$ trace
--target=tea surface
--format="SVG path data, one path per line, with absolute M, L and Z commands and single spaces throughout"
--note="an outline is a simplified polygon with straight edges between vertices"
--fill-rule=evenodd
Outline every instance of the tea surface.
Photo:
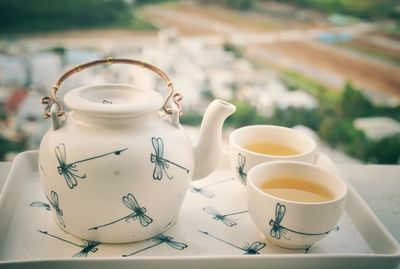
M 288 200 L 302 202 L 323 202 L 331 200 L 335 197 L 330 190 L 323 186 L 300 178 L 288 177 L 279 177 L 271 180 L 266 181 L 261 185 L 261 189 L 265 192 L 276 197 Z
M 262 143 L 254 143 L 246 145 L 245 148 L 250 151 L 262 154 L 272 155 L 283 156 L 296 155 L 300 153 L 299 151 L 295 149 L 281 144 L 261 142 Z

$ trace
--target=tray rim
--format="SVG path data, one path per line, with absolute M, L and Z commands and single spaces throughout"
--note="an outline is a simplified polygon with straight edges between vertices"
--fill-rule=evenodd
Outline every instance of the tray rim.
M 393 263 L 396 267 L 390 267 L 395 268 L 400 264 L 400 246 L 397 241 L 371 209 L 354 187 L 345 179 L 344 179 L 349 188 L 349 192 L 368 214 L 372 223 L 379 228 L 388 241 L 395 247 L 394 253 L 377 253 L 373 252 L 369 253 L 330 253 L 296 254 L 263 254 L 255 256 L 235 255 L 207 255 L 175 256 L 171 257 L 165 256 L 158 256 L 120 257 L 110 257 L 62 258 L 30 259 L 0 260 L 0 266 L 9 265 L 49 264 L 56 262 L 69 263 L 74 264 L 75 262 L 91 264 L 96 261 L 105 262 L 121 262 L 123 266 L 126 263 L 135 263 L 160 261 L 171 262 L 178 262 L 197 261 L 202 262 L 206 261 L 213 262 L 222 262 L 227 260 L 237 262 L 246 261 L 247 266 L 249 261 L 258 261 L 254 265 L 261 261 L 275 260 L 282 261 L 286 259 L 291 262 L 306 260 L 331 259 L 339 259 L 344 261 L 349 260 L 372 260 L 377 261 L 379 260 Z M 18 154 L 13 162 L 4 185 L 0 193 L 0 210 L 3 206 L 5 195 L 11 187 L 13 183 L 13 179 L 18 172 L 18 164 L 25 161 L 30 162 L 37 160 L 38 154 L 38 150 L 30 150 Z M 222 150 L 220 162 L 229 162 L 226 157 L 228 153 Z M 341 172 L 335 167 L 334 167 L 339 174 Z

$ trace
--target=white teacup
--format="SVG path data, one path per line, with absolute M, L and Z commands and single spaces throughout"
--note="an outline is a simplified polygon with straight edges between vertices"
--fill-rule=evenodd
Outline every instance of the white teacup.
M 253 125 L 240 128 L 235 130 L 230 134 L 229 141 L 229 146 L 231 166 L 235 171 L 235 176 L 242 184 L 246 185 L 248 171 L 254 166 L 258 164 L 271 161 L 283 160 L 302 161 L 300 162 L 314 163 L 316 156 L 316 150 L 317 146 L 314 140 L 305 134 L 290 128 L 272 125 Z M 253 143 L 260 143 L 264 142 L 282 145 L 295 149 L 298 153 L 293 155 L 277 155 L 263 154 L 248 150 L 246 146 Z
M 307 249 L 324 237 L 335 228 L 344 210 L 345 200 L 347 192 L 347 186 L 345 182 L 337 176 L 327 170 L 322 168 L 317 165 L 290 161 L 278 161 L 274 162 L 264 163 L 253 167 L 248 174 L 247 193 L 247 197 L 249 212 L 258 229 L 263 233 L 267 240 L 281 247 L 297 249 L 302 248 Z M 263 190 L 261 186 L 266 182 L 280 177 L 289 177 L 300 178 L 305 181 L 317 184 L 329 190 L 332 196 L 329 200 L 318 202 L 305 202 L 279 198 L 270 194 Z

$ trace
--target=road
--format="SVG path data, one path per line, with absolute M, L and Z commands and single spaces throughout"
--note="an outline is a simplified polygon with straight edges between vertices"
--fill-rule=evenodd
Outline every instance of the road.
M 355 38 L 363 36 L 376 30 L 374 25 L 369 23 L 362 23 L 341 27 L 337 26 L 331 27 L 326 26 L 296 29 L 266 30 L 262 31 L 259 27 L 252 27 L 251 23 L 232 24 L 232 18 L 228 19 L 209 10 L 205 12 L 201 7 L 193 8 L 176 8 L 166 9 L 156 6 L 152 6 L 146 10 L 148 15 L 156 17 L 162 27 L 171 26 L 178 28 L 185 34 L 192 33 L 192 38 L 199 37 L 205 33 L 221 37 L 212 41 L 229 42 L 244 48 L 246 55 L 263 60 L 266 64 L 282 68 L 294 70 L 331 88 L 341 89 L 346 82 L 350 80 L 355 85 L 363 89 L 368 96 L 377 103 L 382 104 L 397 105 L 400 101 L 400 67 L 351 50 L 334 46 L 317 41 L 320 36 L 327 33 Z M 400 42 L 376 35 L 367 35 L 372 42 L 380 46 L 384 49 L 399 50 Z

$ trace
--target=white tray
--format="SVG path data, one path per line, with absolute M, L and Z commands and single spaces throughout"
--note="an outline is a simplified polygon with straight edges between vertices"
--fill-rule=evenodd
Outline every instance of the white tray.
M 220 220 L 216 220 L 202 208 L 213 207 L 223 214 L 228 214 L 247 210 L 245 190 L 232 176 L 226 154 L 222 158 L 217 170 L 210 176 L 200 181 L 191 183 L 193 187 L 205 187 L 199 192 L 189 191 L 185 200 L 178 223 L 164 234 L 179 242 L 172 247 L 164 242 L 150 240 L 127 244 L 101 244 L 91 251 L 83 251 L 83 241 L 64 232 L 54 223 L 50 212 L 43 207 L 34 207 L 30 204 L 35 201 L 47 202 L 40 185 L 37 168 L 37 151 L 30 151 L 18 155 L 14 162 L 8 178 L 0 197 L 0 267 L 53 268 L 57 266 L 64 268 L 197 268 L 339 268 L 396 268 L 400 260 L 400 248 L 397 242 L 378 219 L 354 189 L 350 186 L 345 213 L 339 223 L 339 231 L 331 233 L 308 251 L 300 250 L 289 250 L 277 247 L 265 241 L 254 225 L 248 213 L 244 213 L 228 216 L 228 226 Z M 267 243 L 265 247 L 259 250 L 260 255 L 245 255 L 246 242 L 250 245 L 255 242 Z M 129 257 L 121 255 L 143 250 Z M 78 253 L 81 257 L 72 257 Z M 58 238 L 70 241 L 71 243 L 63 241 Z M 230 244 L 221 241 L 216 238 L 229 242 Z M 207 235 L 199 231 L 209 232 Z

